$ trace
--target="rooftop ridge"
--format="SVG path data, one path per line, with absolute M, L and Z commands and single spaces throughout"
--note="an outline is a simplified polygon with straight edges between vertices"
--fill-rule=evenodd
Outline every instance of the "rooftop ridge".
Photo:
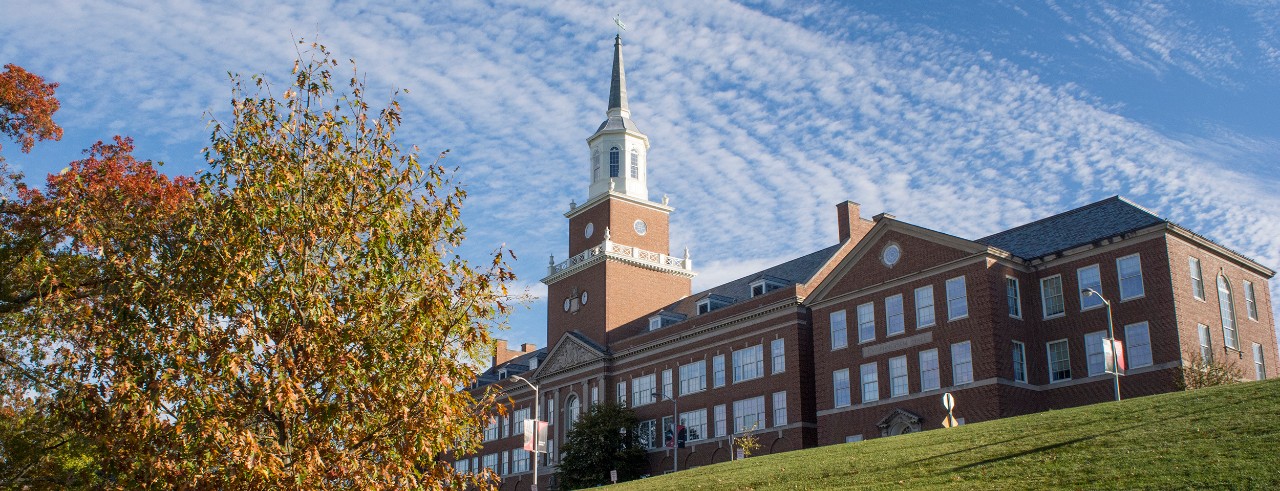
M 1028 228 L 1052 220 L 1080 213 L 1115 202 L 1121 202 L 1127 204 L 1136 208 L 1143 212 L 1163 221 L 1168 221 L 1148 209 L 1129 200 L 1119 195 L 1113 195 L 1113 196 L 1052 215 L 1029 222 L 973 240 L 976 242 L 982 243 L 992 238 Z

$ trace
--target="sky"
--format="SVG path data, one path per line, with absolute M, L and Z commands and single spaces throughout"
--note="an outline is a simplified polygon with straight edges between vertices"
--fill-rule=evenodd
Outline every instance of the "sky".
M 342 59 L 355 58 L 375 107 L 399 88 L 404 120 L 397 139 L 429 158 L 446 149 L 469 196 L 464 213 L 469 235 L 461 253 L 478 261 L 500 246 L 515 251 L 516 289 L 535 297 L 512 315 L 502 338 L 546 346 L 544 277 L 549 256 L 566 258 L 568 202 L 586 200 L 589 156 L 585 140 L 605 117 L 616 14 L 628 26 L 622 37 L 632 120 L 650 137 L 649 192 L 672 198 L 671 251 L 691 250 L 699 291 L 836 243 L 835 203 L 860 202 L 865 217 L 886 211 L 910 223 L 973 239 L 1117 194 L 1273 268 L 1280 268 L 1280 14 L 1280 0 L 1171 1 L 721 1 L 637 1 L 277 2 L 0 0 L 0 58 L 57 82 L 64 138 L 22 155 L 6 144 L 5 157 L 32 182 L 63 168 L 94 143 L 118 134 L 134 137 L 138 158 L 163 161 L 163 173 L 191 175 L 202 167 L 212 119 L 226 120 L 230 112 L 231 72 L 287 82 L 300 39 L 322 41 Z

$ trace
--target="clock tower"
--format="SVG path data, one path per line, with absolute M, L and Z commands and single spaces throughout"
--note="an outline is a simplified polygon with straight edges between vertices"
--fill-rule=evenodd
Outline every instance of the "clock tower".
M 606 119 L 587 140 L 590 158 L 588 168 L 588 199 L 580 205 L 573 205 L 565 215 L 569 222 L 569 258 L 558 263 L 553 258 L 543 281 L 548 287 L 548 343 L 554 344 L 567 332 L 577 331 L 603 346 L 609 346 L 611 331 L 690 294 L 693 271 L 687 252 L 679 256 L 671 256 L 669 240 L 669 215 L 674 209 L 666 204 L 648 200 L 647 178 L 649 141 L 630 118 L 620 36 L 615 38 L 611 83 Z

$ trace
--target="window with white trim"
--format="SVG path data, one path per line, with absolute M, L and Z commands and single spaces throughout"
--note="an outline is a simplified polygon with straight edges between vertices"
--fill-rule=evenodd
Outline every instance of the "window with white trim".
M 774 374 L 783 373 L 785 370 L 785 340 L 782 338 L 771 340 L 771 373 Z
M 1048 358 L 1049 378 L 1051 383 L 1069 380 L 1071 379 L 1071 371 L 1068 339 L 1057 340 L 1046 344 Z
M 631 383 L 631 403 L 632 407 L 640 407 L 655 402 L 653 394 L 656 390 L 656 378 L 654 374 L 649 374 L 638 377 L 632 378 Z
M 593 150 L 592 160 L 593 162 L 593 182 L 597 181 L 601 179 L 601 157 L 600 153 L 599 148 Z
M 905 333 L 905 327 L 903 307 L 903 298 L 901 294 L 897 294 L 886 298 L 885 303 L 887 336 Z
M 837 408 L 849 406 L 851 402 L 849 372 L 847 368 L 833 371 L 834 407 Z
M 701 440 L 708 437 L 707 430 L 707 409 L 699 409 L 692 411 L 680 413 L 680 424 L 684 426 L 686 432 L 684 440 L 687 442 Z
M 648 329 L 651 331 L 659 329 L 662 327 L 662 317 L 658 316 L 654 316 L 649 319 L 649 325 Z
M 1065 308 L 1061 275 L 1055 275 L 1048 278 L 1040 279 L 1041 287 L 1043 314 L 1044 318 L 1047 319 L 1064 315 Z
M 762 377 L 764 375 L 763 360 L 763 345 L 756 345 L 742 349 L 733 351 L 732 355 L 733 369 L 733 382 L 737 383 Z
M 1127 360 L 1126 367 L 1130 369 L 1153 365 L 1153 359 L 1148 324 L 1146 321 L 1127 325 L 1124 329 L 1125 335 L 1125 344 L 1123 348 L 1125 359 Z
M 1217 279 L 1221 321 L 1224 334 L 1224 344 L 1229 348 L 1239 350 L 1236 326 L 1236 320 L 1234 310 L 1233 297 L 1229 282 L 1225 276 L 1219 275 Z
M 725 385 L 726 381 L 726 372 L 724 355 L 717 355 L 712 359 L 713 363 L 713 387 L 721 387 Z
M 671 369 L 662 370 L 662 394 L 667 400 L 674 396 L 673 373 Z
M 906 356 L 898 356 L 900 357 L 891 358 L 888 363 L 890 381 L 891 385 L 891 397 L 897 397 L 907 395 L 909 391 L 908 381 L 909 379 Z
M 964 318 L 968 316 L 967 296 L 966 282 L 963 276 L 946 280 L 946 287 L 948 311 L 948 320 L 954 320 Z
M 735 433 L 739 433 L 765 428 L 765 401 L 763 396 L 756 396 L 758 397 L 735 401 L 733 406 L 734 416 L 734 429 Z
M 1199 334 L 1200 352 L 1201 360 L 1206 363 L 1213 361 L 1213 352 L 1211 340 L 1211 335 L 1209 326 L 1201 324 L 1198 324 L 1197 329 Z
M 915 289 L 914 293 L 916 317 L 916 325 L 918 329 L 931 326 L 935 324 L 935 310 L 932 284 Z
M 1077 274 L 1081 311 L 1099 307 L 1103 305 L 1102 296 L 1096 295 L 1086 294 L 1084 290 L 1089 289 L 1101 293 L 1101 287 L 1100 270 L 1099 265 L 1095 264 L 1077 269 Z
M 580 403 L 578 397 L 575 395 L 570 395 L 567 400 L 566 405 L 566 430 L 571 429 L 573 425 L 580 418 Z
M 529 471 L 531 462 L 531 452 L 525 450 L 522 448 L 511 450 L 511 473 L 515 474 Z
M 510 435 L 523 435 L 523 429 L 524 421 L 531 419 L 531 409 L 527 407 L 513 411 L 510 421 L 511 424 Z
M 864 343 L 874 340 L 875 336 L 875 326 L 874 303 L 866 303 L 858 306 L 857 309 L 858 323 L 859 343 Z
M 1007 306 L 1009 317 L 1020 319 L 1022 318 L 1020 302 L 1020 292 L 1019 279 L 1006 276 L 1006 286 Z
M 939 389 L 940 387 L 939 363 L 937 349 L 936 348 L 919 352 L 921 387 L 921 392 Z
M 621 381 L 616 383 L 617 387 L 616 393 L 617 403 L 622 406 L 626 406 L 627 402 L 627 385 L 626 381 Z
M 1121 301 L 1144 296 L 1144 291 L 1143 278 L 1139 253 L 1116 259 L 1120 289 L 1120 299 Z
M 773 409 L 773 427 L 785 426 L 788 423 L 786 391 L 774 392 L 772 397 Z
M 1014 377 L 1014 381 L 1027 383 L 1026 354 L 1025 344 L 1018 341 L 1012 341 L 1012 357 Z
M 713 407 L 715 437 L 722 437 L 726 435 L 727 430 L 726 426 L 727 416 L 726 405 L 720 404 Z
M 619 177 L 620 171 L 620 151 L 618 147 L 612 147 L 609 152 L 609 175 L 613 178 Z
M 951 344 L 952 369 L 953 385 L 957 386 L 973 382 L 973 368 L 971 348 L 971 343 L 968 341 Z
M 680 395 L 686 395 L 706 390 L 706 360 L 699 360 L 679 367 L 680 385 Z
M 498 472 L 499 460 L 499 456 L 496 452 L 492 454 L 487 454 L 482 456 L 483 467 L 490 470 L 494 471 L 496 473 Z
M 1088 375 L 1092 376 L 1101 374 L 1105 372 L 1105 358 L 1103 345 L 1103 341 L 1106 336 L 1106 331 L 1097 331 L 1089 333 L 1084 336 L 1084 341 L 1086 349 Z
M 847 346 L 847 335 L 846 310 L 839 310 L 830 314 L 831 348 L 833 350 L 843 348 Z
M 1242 280 L 1244 289 L 1246 312 L 1249 319 L 1254 320 L 1258 320 L 1258 311 L 1253 283 L 1246 280 Z
M 510 474 L 509 466 L 510 458 L 510 452 L 505 450 L 501 452 L 501 456 L 500 460 L 501 464 L 501 475 L 506 475 Z
M 630 178 L 639 178 L 639 155 L 637 150 L 633 149 L 630 154 Z
M 657 435 L 657 421 L 651 419 L 639 423 L 636 430 L 639 436 L 641 445 L 645 448 L 657 448 L 659 443 Z
M 860 370 L 860 374 L 862 401 L 864 403 L 872 402 L 878 400 L 879 396 L 878 375 L 878 371 L 877 364 L 873 362 L 861 365 Z
M 1193 291 L 1193 297 L 1200 300 L 1205 300 L 1205 292 L 1201 264 L 1200 260 L 1195 257 L 1189 257 L 1188 262 Z
M 1266 377 L 1266 372 L 1263 347 L 1257 343 L 1252 343 L 1252 348 L 1255 366 L 1255 376 L 1257 380 L 1264 380 Z
M 490 421 L 490 422 L 485 428 L 483 432 L 483 441 L 491 441 L 499 439 L 499 420 L 495 418 Z
M 599 386 L 592 386 L 590 389 L 590 403 L 593 405 L 598 404 L 600 400 L 599 395 Z

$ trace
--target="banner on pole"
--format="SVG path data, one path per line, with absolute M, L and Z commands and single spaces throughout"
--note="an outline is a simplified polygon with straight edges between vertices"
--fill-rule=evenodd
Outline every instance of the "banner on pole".
M 1126 363 L 1124 350 L 1122 341 L 1117 339 L 1103 338 L 1103 353 L 1105 361 L 1105 372 L 1109 374 L 1115 374 L 1124 375 L 1126 370 Z M 1115 356 L 1113 356 L 1112 351 L 1113 342 L 1115 349 Z M 1116 365 L 1118 362 L 1118 370 Z
M 546 453 L 546 443 L 548 435 L 549 422 L 540 421 L 531 419 L 527 419 L 523 421 L 524 431 L 524 450 L 532 452 L 542 453 Z

